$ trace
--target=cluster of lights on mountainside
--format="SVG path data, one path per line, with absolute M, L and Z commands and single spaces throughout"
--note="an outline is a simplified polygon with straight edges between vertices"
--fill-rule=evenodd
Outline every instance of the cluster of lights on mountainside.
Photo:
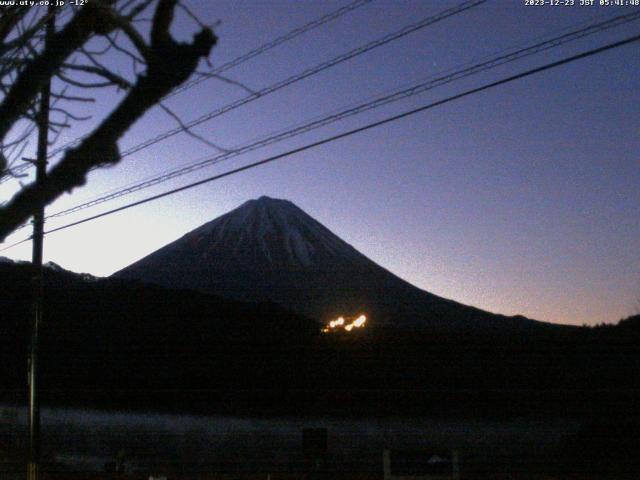
M 329 333 L 333 332 L 342 331 L 350 332 L 354 329 L 359 329 L 364 327 L 366 323 L 367 319 L 365 315 L 361 315 L 350 323 L 346 323 L 345 318 L 341 317 L 335 320 L 331 320 L 321 331 L 324 333 Z

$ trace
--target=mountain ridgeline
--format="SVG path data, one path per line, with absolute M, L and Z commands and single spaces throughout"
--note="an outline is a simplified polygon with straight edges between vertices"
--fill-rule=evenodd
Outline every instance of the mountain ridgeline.
M 248 301 L 272 301 L 303 315 L 325 322 L 340 315 L 355 315 L 365 312 L 374 326 L 394 325 L 412 328 L 487 329 L 491 330 L 549 328 L 549 324 L 516 317 L 498 315 L 442 298 L 413 286 L 372 261 L 289 201 L 262 197 L 247 202 L 234 210 L 198 228 L 115 274 L 114 278 L 137 280 L 166 287 L 193 289 L 227 298 Z
M 76 274 L 53 266 L 45 269 L 44 321 L 41 327 L 41 399 L 47 405 L 104 407 L 108 408 L 232 414 L 323 415 L 526 415 L 530 414 L 637 415 L 640 407 L 640 317 L 629 318 L 614 326 L 591 328 L 542 328 L 529 331 L 481 329 L 466 331 L 427 327 L 418 330 L 390 326 L 324 335 L 319 323 L 270 302 L 250 303 L 228 300 L 192 290 L 172 289 L 133 281 Z M 25 403 L 31 281 L 31 264 L 0 260 L 0 403 Z
M 262 197 L 206 224 L 111 277 L 103 279 L 71 272 L 52 264 L 45 269 L 44 319 L 41 330 L 41 371 L 42 399 L 45 404 L 101 406 L 120 409 L 195 411 L 207 413 L 302 415 L 527 415 L 532 414 L 637 415 L 640 408 L 640 317 L 630 318 L 614 326 L 585 328 L 556 325 L 515 317 L 496 315 L 442 298 L 416 288 L 371 261 L 290 202 Z M 30 264 L 0 259 L 0 402 L 25 402 L 32 269 Z M 325 333 L 321 329 L 329 318 L 367 313 L 366 328 Z

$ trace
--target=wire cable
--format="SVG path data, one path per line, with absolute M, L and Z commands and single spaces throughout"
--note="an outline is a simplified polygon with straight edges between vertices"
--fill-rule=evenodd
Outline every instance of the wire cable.
M 487 2 L 489 0 L 468 0 L 456 6 L 445 10 L 435 15 L 427 17 L 417 22 L 356 48 L 285 79 L 263 88 L 238 100 L 216 109 L 183 125 L 176 127 L 127 149 L 120 153 L 121 158 L 131 155 L 195 126 L 199 125 L 245 105 L 265 96 L 273 93 L 337 65 L 417 31 L 447 18 L 463 12 Z M 68 146 L 63 146 L 53 151 L 51 155 L 56 154 Z
M 290 31 L 264 44 L 229 61 L 218 67 L 212 69 L 206 76 L 188 81 L 175 89 L 163 97 L 163 99 L 169 98 L 185 91 L 211 78 L 250 60 L 286 42 L 336 19 L 373 1 L 374 0 L 358 0 L 324 15 Z M 72 146 L 76 145 L 86 137 L 82 136 L 68 142 L 52 151 L 48 156 L 49 158 Z
M 144 177 L 128 183 L 124 185 L 120 185 L 90 196 L 83 201 L 83 204 L 89 202 L 100 199 L 107 195 L 136 186 L 137 184 L 163 176 L 193 164 L 206 160 L 210 156 L 204 156 L 183 165 L 164 170 Z M 435 74 L 426 77 L 426 79 L 430 79 L 450 73 L 454 72 L 465 67 L 489 60 L 493 60 L 494 57 L 517 49 L 528 48 L 531 41 L 527 42 L 521 42 L 515 45 L 501 49 L 492 53 L 491 55 L 486 55 L 474 61 L 468 61 Z M 387 95 L 396 90 L 402 90 L 414 86 L 414 83 L 407 83 L 395 89 L 386 91 L 382 94 L 368 96 L 359 102 L 351 103 L 340 108 L 324 114 L 313 117 L 308 121 L 312 121 L 323 118 L 330 114 L 334 114 L 359 105 L 364 101 L 368 101 L 376 99 L 381 95 Z M 572 31 L 580 27 L 591 27 L 594 20 L 600 20 L 599 16 L 594 16 L 587 21 L 576 24 L 569 27 L 564 27 L 555 31 L 553 35 L 557 37 L 561 34 Z M 235 150 L 240 147 L 266 138 L 263 136 L 259 137 L 255 137 L 246 142 L 231 149 Z M 534 37 L 533 41 L 540 42 L 550 37 L 550 34 Z M 272 135 L 283 133 L 295 127 L 292 126 L 272 132 Z M 614 21 L 619 17 L 602 22 Z M 301 122 L 295 125 L 298 126 L 303 124 Z
M 356 0 L 356 1 L 293 30 L 271 41 L 264 44 L 257 48 L 221 65 L 210 72 L 211 75 L 218 75 L 243 63 L 261 54 L 324 24 L 333 20 L 349 12 L 369 3 L 374 0 Z M 211 78 L 212 77 L 202 77 L 185 82 L 164 97 L 168 98 L 185 91 Z
M 138 182 L 50 215 L 46 218 L 61 217 L 123 196 L 161 183 L 223 161 L 308 132 L 360 113 L 380 107 L 452 82 L 558 46 L 563 44 L 640 18 L 640 11 L 632 14 L 622 15 L 536 44 L 513 52 L 501 55 L 471 66 L 409 87 L 321 118 L 303 124 L 288 130 L 271 135 L 246 144 L 224 153 L 216 155 Z
M 2 248 L 0 248 L 0 252 L 11 249 L 12 248 L 28 241 L 32 240 L 33 238 L 34 237 L 30 236 L 29 237 L 11 244 Z
M 295 154 L 387 124 L 416 114 L 496 87 L 582 59 L 635 42 L 640 41 L 640 34 L 553 62 L 483 85 L 429 104 L 338 134 L 264 159 L 232 170 L 197 181 L 135 202 L 98 214 L 46 231 L 45 235 L 60 231 L 140 205 L 184 191 L 198 186 L 258 167 Z

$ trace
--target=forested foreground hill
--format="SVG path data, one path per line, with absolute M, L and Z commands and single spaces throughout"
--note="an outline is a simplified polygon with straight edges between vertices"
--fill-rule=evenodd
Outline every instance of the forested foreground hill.
M 632 317 L 615 326 L 591 328 L 544 328 L 527 333 L 433 328 L 406 330 L 390 327 L 322 335 L 319 323 L 292 313 L 272 303 L 254 304 L 230 301 L 186 290 L 173 290 L 131 282 L 82 276 L 59 269 L 47 269 L 41 363 L 44 404 L 73 405 L 167 411 L 246 414 L 443 415 L 568 415 L 627 415 L 636 413 L 640 405 L 640 317 Z M 0 267 L 0 374 L 2 402 L 25 401 L 29 313 L 29 265 L 2 263 Z

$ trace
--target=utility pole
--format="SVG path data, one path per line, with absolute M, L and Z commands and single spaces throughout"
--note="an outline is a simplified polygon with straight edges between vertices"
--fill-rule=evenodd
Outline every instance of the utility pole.
M 32 278 L 32 293 L 33 297 L 31 335 L 31 341 L 29 353 L 29 406 L 28 415 L 29 445 L 27 475 L 27 480 L 38 480 L 40 456 L 40 402 L 38 394 L 38 367 L 39 333 L 42 321 L 43 303 L 43 275 L 42 268 L 44 224 L 44 202 L 42 202 L 33 217 Z M 37 119 L 38 133 L 37 158 L 35 162 L 36 170 L 36 185 L 41 187 L 46 176 L 51 82 L 49 78 L 42 88 Z M 45 40 L 45 49 L 50 45 L 50 40 L 55 33 L 55 8 L 52 1 L 48 10 L 49 18 L 46 25 Z

